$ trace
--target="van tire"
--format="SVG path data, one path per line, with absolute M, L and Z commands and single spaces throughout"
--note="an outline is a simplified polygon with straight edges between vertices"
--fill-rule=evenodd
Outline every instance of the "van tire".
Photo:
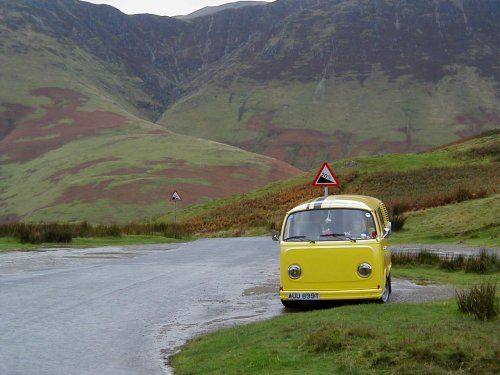
M 391 283 L 391 279 L 389 275 L 386 279 L 386 281 L 383 293 L 378 302 L 382 304 L 386 304 L 389 303 L 390 297 L 390 295 L 392 291 Z
M 281 302 L 285 308 L 297 308 L 301 307 L 302 303 L 302 301 L 289 300 L 285 300 L 281 299 Z

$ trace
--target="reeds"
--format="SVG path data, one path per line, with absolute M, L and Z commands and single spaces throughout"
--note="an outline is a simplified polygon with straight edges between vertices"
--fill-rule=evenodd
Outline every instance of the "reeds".
M 483 248 L 477 256 L 466 257 L 460 254 L 456 255 L 445 254 L 444 256 L 437 253 L 426 250 L 415 252 L 409 252 L 405 253 L 401 252 L 392 254 L 392 264 L 397 265 L 425 265 L 436 266 L 443 270 L 456 271 L 461 270 L 465 272 L 471 273 L 486 274 L 500 271 L 500 260 L 496 254 L 490 253 Z
M 483 321 L 491 320 L 498 316 L 499 310 L 499 304 L 495 297 L 496 293 L 496 281 L 488 281 L 464 290 L 457 290 L 456 295 L 457 305 L 460 312 L 474 315 L 476 319 Z
M 93 225 L 86 222 L 66 224 L 54 223 L 40 223 L 36 224 L 26 223 L 12 223 L 0 225 L 0 237 L 11 237 L 16 238 L 22 243 L 30 243 L 34 244 L 49 243 L 71 243 L 73 238 L 104 237 L 119 237 L 123 235 L 159 235 L 171 238 L 182 239 L 190 236 L 191 232 L 187 226 L 183 224 L 163 223 L 132 223 L 124 225 L 111 224 L 109 225 Z

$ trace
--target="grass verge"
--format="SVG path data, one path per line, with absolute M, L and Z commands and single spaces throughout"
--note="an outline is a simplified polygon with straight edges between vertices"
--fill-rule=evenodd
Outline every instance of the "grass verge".
M 500 339 L 496 333 L 500 327 L 499 321 L 480 322 L 458 312 L 455 301 L 447 301 L 439 303 L 420 305 L 384 305 L 366 304 L 346 306 L 325 310 L 286 314 L 268 321 L 224 330 L 194 339 L 185 346 L 181 352 L 171 359 L 177 375 L 216 374 L 384 374 L 466 374 L 470 373 L 493 374 L 498 373 Z
M 488 280 L 500 274 L 498 273 L 486 275 L 479 275 L 472 273 L 468 273 L 462 270 L 458 271 L 445 271 L 433 266 L 393 266 L 391 274 L 395 278 L 411 280 L 417 284 L 424 285 L 431 283 L 448 284 L 458 287 L 465 287 Z
M 435 264 L 413 264 L 393 266 L 393 276 L 419 280 L 422 284 L 440 282 L 451 284 L 463 290 L 457 293 L 457 298 L 432 304 L 412 305 L 397 304 L 379 305 L 368 303 L 343 305 L 332 309 L 289 313 L 265 322 L 227 329 L 196 338 L 187 343 L 178 354 L 170 359 L 177 375 L 218 374 L 405 374 L 496 374 L 499 370 L 500 321 L 495 313 L 490 320 L 474 318 L 475 312 L 468 314 L 460 313 L 460 296 L 468 296 L 474 288 L 467 290 L 462 288 L 474 285 L 488 285 L 488 290 L 495 290 L 499 273 L 482 274 L 466 272 L 462 270 L 442 270 Z M 498 309 L 498 292 L 489 299 Z

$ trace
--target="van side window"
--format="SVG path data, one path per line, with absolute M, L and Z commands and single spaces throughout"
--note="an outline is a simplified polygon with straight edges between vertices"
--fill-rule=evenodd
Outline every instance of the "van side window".
M 384 231 L 385 222 L 384 221 L 384 217 L 381 211 L 380 206 L 376 211 L 377 220 L 379 224 L 379 231 L 382 235 Z

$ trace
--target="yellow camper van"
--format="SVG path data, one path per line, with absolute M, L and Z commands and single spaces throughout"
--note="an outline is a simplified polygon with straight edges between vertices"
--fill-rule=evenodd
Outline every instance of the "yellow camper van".
M 373 197 L 357 195 L 332 195 L 315 199 L 296 206 L 286 214 L 281 233 L 274 233 L 273 239 L 280 241 L 280 297 L 284 307 L 299 307 L 303 301 L 318 300 L 366 299 L 378 300 L 382 303 L 388 303 L 391 291 L 391 257 L 388 240 L 391 230 L 391 225 L 385 204 Z

